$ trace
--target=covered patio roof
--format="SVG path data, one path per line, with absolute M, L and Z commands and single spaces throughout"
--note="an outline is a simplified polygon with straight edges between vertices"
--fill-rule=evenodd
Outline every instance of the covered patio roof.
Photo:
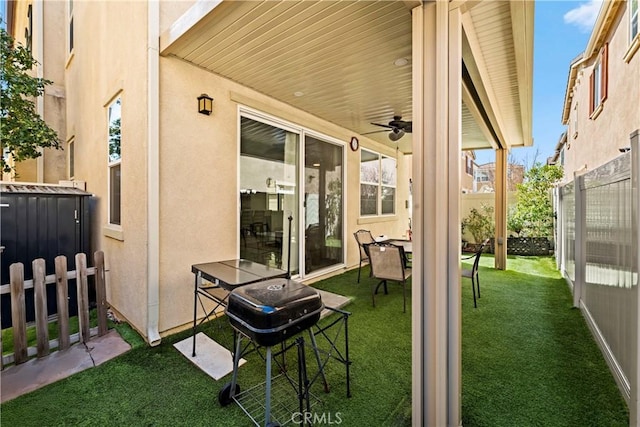
M 387 137 L 389 131 L 370 123 L 387 123 L 397 116 L 412 122 L 412 28 L 411 9 L 422 3 L 418 1 L 201 1 L 195 3 L 160 36 L 160 55 L 176 57 L 246 86 L 361 135 L 377 131 L 366 136 L 382 143 L 396 147 Z M 462 149 L 510 148 L 531 145 L 532 58 L 533 44 L 533 3 L 526 1 L 451 1 L 450 6 L 463 8 L 463 60 Z M 411 133 L 398 140 L 399 151 L 412 153 Z

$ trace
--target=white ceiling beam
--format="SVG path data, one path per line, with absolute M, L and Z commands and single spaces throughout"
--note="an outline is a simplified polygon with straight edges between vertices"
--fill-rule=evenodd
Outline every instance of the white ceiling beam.
M 521 116 L 523 145 L 528 146 L 533 145 L 532 132 L 532 98 L 533 70 L 532 59 L 528 53 L 533 51 L 533 26 L 534 12 L 533 14 L 534 3 L 530 1 L 520 0 L 513 0 L 510 2 L 511 16 L 511 22 L 515 53 L 519 100 Z
M 165 31 L 160 36 L 160 54 L 164 55 L 168 54 L 168 49 L 178 40 L 206 16 L 223 2 L 223 0 L 199 0 L 190 8 Z
M 476 90 L 496 134 L 499 140 L 498 143 L 505 148 L 511 146 L 504 133 L 506 129 L 503 118 L 501 117 L 498 100 L 488 74 L 488 66 L 485 61 L 472 18 L 469 13 L 462 14 L 462 23 L 475 68 L 467 61 L 471 58 L 466 58 L 465 63 L 474 83 Z

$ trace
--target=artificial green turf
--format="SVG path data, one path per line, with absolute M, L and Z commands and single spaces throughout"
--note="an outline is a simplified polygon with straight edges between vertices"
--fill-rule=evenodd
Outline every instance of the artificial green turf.
M 493 269 L 494 258 L 483 255 L 480 268 L 481 294 L 477 309 L 473 309 L 471 286 L 466 278 L 463 283 L 462 372 L 462 409 L 464 426 L 595 426 L 629 426 L 628 410 L 600 351 L 596 345 L 579 310 L 572 307 L 572 298 L 568 287 L 555 268 L 554 259 L 550 257 L 525 257 L 509 256 L 506 272 Z
M 569 289 L 554 269 L 552 258 L 509 258 L 507 271 L 493 270 L 493 258 L 483 255 L 481 268 L 482 294 L 478 308 L 474 310 L 470 286 L 467 280 L 463 282 L 462 382 L 463 426 L 628 426 L 628 410 L 578 310 L 571 308 Z M 8 402 L 0 406 L 2 425 L 36 426 L 57 425 L 250 426 L 250 420 L 235 403 L 223 408 L 217 403 L 217 393 L 231 376 L 215 381 L 195 367 L 172 346 L 191 334 L 186 331 L 163 339 L 158 347 L 136 344 L 131 351 L 113 360 Z M 313 285 L 319 288 L 352 297 L 353 301 L 344 308 L 353 313 L 349 321 L 352 398 L 346 398 L 344 366 L 336 362 L 329 363 L 327 373 L 332 392 L 324 394 L 319 383 L 311 389 L 323 402 L 312 410 L 337 424 L 338 416 L 342 426 L 411 426 L 411 328 L 410 297 L 407 303 L 407 313 L 402 313 L 402 294 L 400 285 L 390 284 L 389 294 L 376 296 L 376 308 L 371 305 L 371 286 L 376 281 L 367 278 L 367 266 L 360 284 L 356 284 L 357 269 Z M 253 353 L 239 372 L 239 382 L 244 390 L 264 380 L 264 363 Z M 231 344 L 229 323 L 224 317 L 203 326 L 201 330 L 229 348 Z M 309 371 L 313 369 L 313 360 L 307 351 Z
M 2 425 L 37 426 L 50 425 L 195 426 L 248 426 L 252 423 L 236 404 L 222 407 L 218 404 L 217 393 L 231 376 L 215 381 L 202 372 L 174 349 L 173 344 L 190 335 L 189 330 L 163 339 L 158 347 L 140 346 L 111 361 L 5 403 L 1 407 Z M 323 401 L 311 409 L 317 414 L 345 426 L 381 425 L 390 426 L 410 426 L 411 386 L 411 318 L 410 308 L 403 314 L 401 286 L 389 284 L 389 294 L 377 296 L 375 309 L 371 304 L 371 286 L 376 281 L 367 278 L 368 270 L 363 272 L 361 283 L 356 284 L 357 270 L 316 284 L 320 288 L 350 296 L 354 299 L 345 309 L 353 312 L 348 322 L 351 365 L 351 398 L 346 397 L 345 370 L 343 364 L 333 361 L 328 364 L 327 374 L 331 392 L 325 395 L 319 382 L 314 385 L 311 391 Z M 246 357 L 248 361 L 239 371 L 239 383 L 244 390 L 265 380 L 264 363 L 255 353 Z M 203 326 L 202 330 L 227 347 L 231 346 L 231 328 L 224 317 Z M 307 363 L 309 371 L 313 371 L 313 358 L 307 349 Z M 292 391 L 289 399 L 296 400 L 296 394 Z M 289 360 L 289 366 L 295 366 L 295 360 Z

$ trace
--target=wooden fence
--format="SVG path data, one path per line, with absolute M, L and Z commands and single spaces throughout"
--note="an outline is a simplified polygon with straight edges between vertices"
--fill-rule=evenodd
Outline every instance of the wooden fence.
M 87 267 L 86 254 L 80 253 L 75 255 L 76 271 L 67 271 L 67 260 L 65 256 L 55 257 L 55 274 L 46 275 L 45 260 L 40 258 L 32 261 L 33 279 L 24 281 L 24 265 L 20 263 L 10 264 L 10 284 L 0 285 L 0 294 L 11 294 L 11 311 L 13 331 L 13 353 L 0 358 L 0 370 L 7 363 L 21 364 L 27 361 L 30 356 L 36 355 L 40 358 L 48 355 L 51 348 L 68 349 L 73 342 L 88 342 L 93 335 L 103 336 L 107 331 L 107 310 L 105 280 L 104 255 L 102 250 L 94 253 L 94 267 Z M 25 296 L 25 290 L 34 288 L 35 325 L 37 341 L 37 348 L 28 347 Z M 75 334 L 69 333 L 69 315 L 68 280 L 76 279 L 77 292 L 79 332 Z M 88 279 L 90 275 L 95 275 L 95 283 L 98 324 L 97 328 L 90 328 L 89 313 Z M 46 285 L 56 284 L 57 316 L 48 316 Z M 48 322 L 58 321 L 58 339 L 49 341 Z

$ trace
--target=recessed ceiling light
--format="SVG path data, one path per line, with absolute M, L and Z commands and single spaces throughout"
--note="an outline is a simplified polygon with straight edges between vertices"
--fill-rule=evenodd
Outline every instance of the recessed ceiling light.
M 296 91 L 295 93 L 294 91 L 294 96 L 299 97 L 303 96 L 305 94 L 301 91 Z
M 408 64 L 409 62 L 407 58 L 399 58 L 394 61 L 394 65 L 399 66 L 404 66 Z

